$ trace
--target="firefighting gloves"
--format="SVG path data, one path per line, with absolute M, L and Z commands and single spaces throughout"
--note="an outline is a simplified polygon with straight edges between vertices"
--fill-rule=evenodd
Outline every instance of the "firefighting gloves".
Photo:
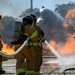
M 20 39 L 17 41 L 12 41 L 11 44 L 15 45 L 19 44 L 23 44 L 23 43 L 27 38 L 28 36 L 21 34 Z

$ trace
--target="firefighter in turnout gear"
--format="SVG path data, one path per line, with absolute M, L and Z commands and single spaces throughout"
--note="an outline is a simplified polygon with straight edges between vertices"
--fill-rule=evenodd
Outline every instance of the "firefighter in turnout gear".
M 14 30 L 13 41 L 10 43 L 14 45 L 14 49 L 15 51 L 22 45 L 24 41 L 21 40 L 23 40 L 22 36 L 23 38 L 22 34 L 22 31 L 23 25 L 20 21 L 16 21 L 15 23 Z M 16 61 L 17 59 L 16 66 L 16 75 L 25 75 L 25 60 L 23 55 L 22 52 L 20 52 L 16 55 L 15 56 Z
M 40 75 L 39 72 L 40 72 L 40 68 L 42 64 L 42 52 L 43 48 L 42 43 L 44 43 L 45 39 L 43 30 L 40 28 L 41 27 L 37 25 L 37 17 L 33 14 L 29 15 L 32 17 L 33 17 L 34 21 L 34 27 L 38 33 L 38 39 L 36 42 L 37 44 L 37 41 L 42 44 L 41 45 L 41 46 L 36 45 L 38 46 L 34 46 L 35 51 L 34 49 L 35 52 L 34 61 L 34 69 L 35 75 L 38 74 L 36 75 Z
M 3 62 L 2 58 L 3 58 L 0 54 L 0 74 L 6 73 L 5 72 L 2 68 L 2 60 Z M 0 31 L 0 50 L 2 50 L 3 44 L 2 46 L 1 37 L 1 28 Z M 0 14 L 0 29 L 1 27 L 1 22 L 2 16 Z
M 32 50 L 32 48 L 30 48 L 30 46 L 28 45 L 29 44 L 29 42 L 27 43 L 27 45 L 24 46 L 24 48 L 15 56 L 16 60 L 18 61 L 16 62 L 16 73 L 17 75 L 25 75 L 25 74 L 28 75 L 29 74 L 29 75 L 33 75 L 32 73 L 33 73 L 33 56 L 32 57 L 31 50 Z M 16 38 L 16 35 L 15 34 L 13 38 L 15 41 L 14 42 L 12 42 L 14 44 L 14 50 L 17 50 L 23 43 L 29 35 L 25 35 L 25 32 L 30 32 L 30 29 L 32 26 L 33 19 L 30 19 L 31 18 L 25 17 L 23 18 L 23 22 L 21 27 L 21 34 L 20 34 L 19 40 L 18 37 Z M 16 33 L 17 31 L 15 30 Z M 18 40 L 15 39 L 18 39 Z M 17 41 L 19 41 L 17 42 Z M 28 72 L 30 72 L 28 73 Z M 15 28 L 16 28 L 16 27 Z M 16 41 L 16 42 L 15 42 Z M 29 74 L 30 73 L 30 74 Z
M 17 75 L 26 75 L 24 74 L 29 75 L 40 75 L 40 69 L 41 63 L 42 59 L 41 61 L 42 57 L 42 42 L 41 44 L 42 40 L 44 43 L 45 38 L 44 40 L 44 33 L 43 35 L 39 33 L 43 31 L 37 26 L 38 32 L 34 26 L 34 20 L 32 16 L 27 16 L 23 18 L 23 24 L 21 28 L 21 36 L 20 40 L 24 41 L 28 36 L 30 36 L 30 40 L 28 41 L 24 47 L 15 57 L 17 61 L 16 66 L 16 71 Z M 14 49 L 16 50 L 20 47 L 23 42 L 21 43 L 16 44 Z
M 27 70 L 26 73 L 28 75 L 40 75 L 40 69 L 42 62 L 42 48 L 43 50 L 42 42 L 44 42 L 45 41 L 44 34 L 40 27 L 36 25 L 36 23 L 37 19 L 35 15 L 31 15 L 26 17 L 29 17 L 27 18 L 33 19 L 32 25 L 26 25 L 24 29 L 24 35 L 26 36 L 30 36 L 30 39 L 26 45 L 29 49 L 32 57 L 32 64 L 33 62 L 32 66 L 32 70 Z M 27 20 L 23 19 L 23 22 Z M 35 16 L 35 17 L 34 18 L 34 16 Z

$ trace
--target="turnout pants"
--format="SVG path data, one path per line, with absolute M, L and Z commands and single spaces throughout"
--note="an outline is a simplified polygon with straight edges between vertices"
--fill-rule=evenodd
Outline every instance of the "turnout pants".
M 33 69 L 34 71 L 33 62 L 33 57 L 31 53 L 32 53 L 31 50 L 32 49 L 27 46 L 25 46 L 15 57 L 17 61 L 16 64 L 16 71 L 17 75 L 22 72 L 26 72 L 26 75 L 33 75 Z
M 26 74 L 27 75 L 40 75 L 40 69 L 42 62 L 42 51 L 40 47 L 30 47 L 30 48 L 27 46 L 25 46 L 15 57 L 17 61 L 16 64 L 16 71 L 17 75 L 22 72 L 25 72 Z

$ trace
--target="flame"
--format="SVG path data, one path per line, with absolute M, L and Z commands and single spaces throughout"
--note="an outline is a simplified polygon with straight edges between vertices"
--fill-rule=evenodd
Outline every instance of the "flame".
M 6 54 L 10 54 L 14 52 L 13 47 L 11 47 L 8 45 L 2 42 L 3 46 L 2 51 L 8 53 Z
M 70 10 L 69 10 L 66 16 L 64 17 L 66 18 L 70 21 L 72 21 L 72 20 L 75 16 L 75 8 Z
M 55 47 L 55 51 L 56 49 L 58 53 L 63 54 L 75 54 L 75 38 L 73 38 L 74 35 L 69 34 L 70 37 L 69 37 L 67 42 L 63 44 L 58 44 L 54 41 L 52 40 L 51 39 L 50 44 L 54 49 Z
M 67 37 L 68 41 L 66 43 L 62 44 L 58 44 L 53 40 L 50 41 L 50 45 L 54 48 L 56 48 L 54 49 L 58 51 L 56 52 L 59 52 L 61 54 L 75 54 L 75 40 L 74 36 L 75 36 L 74 34 L 66 34 L 70 36 L 68 39 Z M 10 54 L 14 52 L 13 47 L 8 46 L 7 44 L 3 43 L 3 46 L 2 51 L 6 52 L 6 53 Z M 75 9 L 71 9 L 73 10 L 69 10 L 66 16 L 67 19 L 71 22 L 75 16 Z M 64 23 L 63 24 L 64 27 L 68 27 L 68 24 Z M 56 32 L 58 30 L 54 30 L 54 29 L 50 32 Z M 46 54 L 46 51 L 45 52 Z M 49 53 L 49 52 L 48 51 L 48 53 Z
M 60 52 L 62 54 L 75 54 L 75 38 L 73 38 L 73 35 L 71 35 L 65 45 L 61 47 Z
M 68 24 L 64 22 L 63 25 L 63 27 L 67 28 L 68 26 Z
M 58 53 L 63 54 L 75 54 L 75 32 L 74 30 L 73 34 L 69 34 L 69 33 L 66 35 L 70 37 L 67 38 L 67 42 L 63 44 L 59 43 L 60 44 L 55 43 L 57 42 L 53 40 L 50 41 L 50 45 L 56 50 L 57 50 Z M 65 18 L 67 18 L 69 22 L 73 22 L 72 21 L 75 17 L 75 9 L 70 9 L 72 10 L 69 10 Z M 67 28 L 69 25 L 69 23 L 67 24 L 68 23 L 63 23 L 63 27 Z M 54 30 L 51 31 L 54 32 Z M 48 48 L 47 45 L 46 47 Z
M 67 38 L 67 42 L 63 44 L 58 44 L 54 41 L 52 41 L 54 40 L 50 41 L 50 45 L 52 45 L 52 47 L 56 49 L 58 53 L 59 52 L 61 54 L 75 54 L 75 32 L 74 30 L 73 34 L 68 34 L 66 35 L 71 36 Z M 70 21 L 68 22 L 72 22 L 72 21 L 75 17 L 75 9 L 70 9 L 72 10 L 69 10 L 66 16 L 66 18 Z M 70 26 L 66 23 L 63 23 L 64 28 L 65 27 L 66 27 Z

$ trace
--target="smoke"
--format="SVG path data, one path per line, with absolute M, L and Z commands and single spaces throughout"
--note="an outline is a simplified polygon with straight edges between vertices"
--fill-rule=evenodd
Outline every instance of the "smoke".
M 1 24 L 1 33 L 2 41 L 7 44 L 10 45 L 12 44 L 10 42 L 12 41 L 13 35 L 14 26 L 15 22 L 14 18 L 6 16 L 2 19 Z
M 30 7 L 30 3 L 29 5 L 30 1 L 28 0 L 0 0 L 0 11 L 4 13 L 5 16 L 10 16 L 17 17 L 24 11 L 26 11 L 24 10 Z
M 44 9 L 40 10 L 40 15 L 38 23 L 39 26 L 41 27 L 45 34 L 45 38 L 49 41 L 53 40 L 57 42 L 58 43 L 62 42 L 66 42 L 67 36 L 67 30 L 63 25 L 64 22 L 67 22 L 67 20 L 62 17 L 61 17 L 54 12 L 48 9 L 42 8 Z

